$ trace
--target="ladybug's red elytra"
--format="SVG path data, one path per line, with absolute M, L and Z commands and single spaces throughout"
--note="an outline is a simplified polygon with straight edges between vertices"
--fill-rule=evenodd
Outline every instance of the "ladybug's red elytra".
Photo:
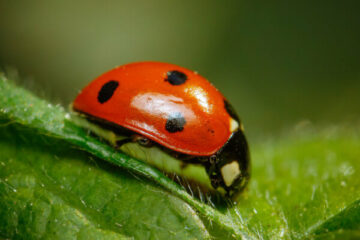
M 249 154 L 248 147 L 240 120 L 232 107 L 222 94 L 207 80 L 195 72 L 176 65 L 158 62 L 138 62 L 117 67 L 99 76 L 81 91 L 73 103 L 73 109 L 85 116 L 87 120 L 105 129 L 113 131 L 122 136 L 115 144 L 119 147 L 120 145 L 135 141 L 141 145 L 151 148 L 155 145 L 169 153 L 183 163 L 181 167 L 164 167 L 166 160 L 159 164 L 155 160 L 150 163 L 171 173 L 171 171 L 181 175 L 182 169 L 188 165 L 195 165 L 203 167 L 208 177 L 210 187 L 231 196 L 245 187 L 249 178 Z M 197 177 L 187 173 L 186 177 L 196 181 Z

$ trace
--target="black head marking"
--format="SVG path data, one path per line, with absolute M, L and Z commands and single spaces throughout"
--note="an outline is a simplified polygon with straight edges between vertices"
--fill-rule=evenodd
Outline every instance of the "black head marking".
M 173 85 L 180 85 L 184 83 L 187 79 L 187 75 L 182 72 L 174 70 L 172 71 L 167 72 L 167 78 L 164 80 L 167 81 Z
M 225 99 L 224 100 L 224 106 L 228 114 L 234 119 L 239 122 L 240 121 L 238 116 L 235 110 L 231 104 Z
M 99 102 L 100 103 L 102 104 L 108 101 L 113 95 L 115 91 L 119 85 L 120 84 L 116 81 L 112 80 L 104 84 L 98 93 L 98 97 L 97 98 Z
M 184 129 L 184 124 L 185 126 L 186 122 L 184 118 L 180 112 L 176 112 L 171 114 L 170 114 L 166 122 L 165 128 L 168 132 L 173 133 L 181 131 Z

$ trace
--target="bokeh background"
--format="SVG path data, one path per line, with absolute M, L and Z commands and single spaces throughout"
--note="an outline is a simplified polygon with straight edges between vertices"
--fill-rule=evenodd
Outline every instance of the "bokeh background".
M 38 0 L 26 1 L 0 0 L 0 67 L 11 73 L 16 68 L 25 85 L 32 85 L 56 103 L 68 105 L 83 86 L 100 74 L 116 66 L 135 61 L 152 60 L 174 63 L 197 71 L 215 84 L 234 105 L 245 124 L 247 134 L 252 139 L 275 134 L 305 122 L 321 125 L 344 124 L 357 124 L 360 114 L 360 1 L 220 1 L 216 0 L 198 1 L 159 1 L 139 0 L 135 1 L 65 0 L 58 1 Z

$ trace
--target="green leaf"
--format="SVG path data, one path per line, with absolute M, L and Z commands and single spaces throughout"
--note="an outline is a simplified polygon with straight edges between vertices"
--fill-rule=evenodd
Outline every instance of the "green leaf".
M 193 238 L 209 238 L 208 230 L 204 227 L 204 223 L 216 227 L 219 233 L 240 238 L 246 235 L 233 225 L 231 219 L 203 203 L 190 196 L 183 188 L 168 178 L 160 171 L 142 162 L 121 153 L 108 145 L 103 143 L 91 136 L 84 130 L 75 125 L 67 112 L 60 106 L 55 106 L 36 97 L 24 89 L 16 87 L 3 76 L 0 77 L 0 93 L 1 97 L 0 108 L 0 118 L 5 128 L 15 124 L 19 132 L 29 129 L 33 130 L 29 138 L 34 139 L 39 136 L 47 136 L 47 141 L 60 140 L 73 144 L 72 146 L 87 152 L 110 163 L 121 167 L 134 175 L 138 179 L 137 175 L 145 177 L 146 179 L 136 181 L 136 186 L 130 192 L 136 196 L 142 193 L 141 185 L 155 188 L 154 184 L 161 186 L 154 189 L 143 199 L 138 196 L 139 201 L 146 201 L 143 205 L 132 202 L 131 209 L 113 209 L 114 213 L 119 210 L 119 214 L 132 215 L 136 206 L 141 213 L 146 210 L 142 209 L 144 204 L 151 209 L 155 206 L 153 202 L 159 203 L 157 211 L 167 216 L 147 224 L 147 227 L 126 232 L 130 236 L 136 236 L 141 239 L 141 236 L 153 236 L 157 238 L 164 235 L 161 230 L 167 232 L 169 237 L 176 233 L 176 238 L 182 238 L 180 233 L 184 231 L 183 238 L 188 239 L 195 226 L 198 232 Z M 168 221 L 173 218 L 177 220 L 178 216 L 166 215 L 170 211 L 187 213 L 187 217 L 192 219 L 193 223 L 180 224 L 176 221 Z M 121 196 L 106 193 L 105 199 L 121 200 Z M 57 174 L 61 175 L 72 169 L 71 164 L 67 167 L 62 167 Z M 163 194 L 172 198 L 169 204 L 162 204 Z M 22 134 L 15 133 L 10 135 L 18 141 L 23 139 Z M 181 210 L 163 209 L 169 205 L 178 206 Z M 16 161 L 23 161 L 23 156 L 13 156 L 6 159 L 16 159 Z M 94 189 L 93 200 L 98 201 L 99 197 Z M 151 210 L 149 214 L 156 217 L 162 216 Z M 45 146 L 41 146 L 42 152 L 52 150 Z M 24 154 L 29 156 L 29 160 L 38 158 L 29 153 Z M 114 220 L 104 216 L 108 223 L 114 224 Z M 123 190 L 129 188 L 127 182 L 121 185 Z M 107 171 L 103 169 L 103 173 L 95 174 L 106 177 Z M 107 183 L 102 184 L 97 187 L 104 190 Z M 61 186 L 67 185 L 61 181 L 54 184 Z M 60 152 L 68 152 L 69 147 L 63 148 Z M 157 222 L 163 222 L 170 225 L 165 227 Z M 82 202 L 79 196 L 72 201 Z M 152 200 L 157 191 L 161 195 Z M 83 183 L 81 187 L 87 190 L 87 184 Z M 91 207 L 92 203 L 85 202 L 84 205 Z M 21 140 L 18 148 L 23 149 Z M 19 230 L 13 227 L 12 232 Z M 83 178 L 80 173 L 77 178 Z M 71 183 L 69 191 L 73 189 Z M 141 232 L 135 235 L 136 230 Z M 178 228 L 183 229 L 179 233 Z M 213 234 L 219 234 L 211 230 Z M 200 215 L 203 220 L 199 221 Z M 8 142 L 8 138 L 3 141 Z M 78 184 L 75 180 L 73 184 Z
M 310 127 L 300 127 L 299 129 L 277 139 L 256 145 L 256 149 L 253 153 L 253 171 L 252 182 L 246 199 L 241 202 L 239 206 L 231 211 L 234 218 L 240 217 L 250 230 L 262 238 L 268 239 L 275 238 L 294 239 L 313 238 L 325 233 L 336 236 L 335 231 L 346 230 L 349 237 L 358 236 L 360 228 L 359 224 L 360 212 L 359 204 L 360 194 L 360 180 L 358 176 L 360 169 L 360 136 L 358 128 L 348 127 L 329 127 L 323 130 L 317 130 Z
M 5 223 L 0 225 L 1 237 L 27 239 L 121 239 L 125 236 L 134 237 L 138 239 L 156 238 L 161 239 L 175 236 L 180 239 L 199 238 L 207 238 L 208 235 L 204 226 L 193 210 L 180 200 L 164 191 L 159 191 L 156 186 L 147 183 L 145 179 L 134 178 L 130 173 L 118 169 L 83 152 L 75 149 L 58 139 L 42 138 L 19 126 L 12 126 L 0 130 L 1 172 L 0 222 Z
M 144 239 L 241 239 L 352 239 L 360 237 L 360 179 L 358 175 L 360 168 L 360 135 L 358 127 L 327 127 L 320 130 L 312 127 L 298 127 L 279 137 L 250 145 L 252 154 L 252 178 L 249 187 L 234 206 L 213 208 L 192 197 L 181 187 L 150 166 L 117 151 L 87 134 L 84 130 L 75 125 L 67 112 L 60 106 L 56 106 L 38 98 L 1 76 L 0 83 L 0 238 L 23 239 L 119 239 L 127 238 Z

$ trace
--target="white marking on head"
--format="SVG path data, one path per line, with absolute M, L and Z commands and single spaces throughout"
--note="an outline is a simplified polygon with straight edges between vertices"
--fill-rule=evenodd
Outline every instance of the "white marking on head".
M 221 168 L 221 173 L 226 186 L 228 187 L 231 186 L 235 179 L 239 176 L 241 172 L 239 167 L 239 163 L 236 161 L 234 161 L 225 165 Z
M 239 125 L 239 123 L 235 120 L 232 118 L 230 118 L 230 132 L 234 132 L 238 129 Z

